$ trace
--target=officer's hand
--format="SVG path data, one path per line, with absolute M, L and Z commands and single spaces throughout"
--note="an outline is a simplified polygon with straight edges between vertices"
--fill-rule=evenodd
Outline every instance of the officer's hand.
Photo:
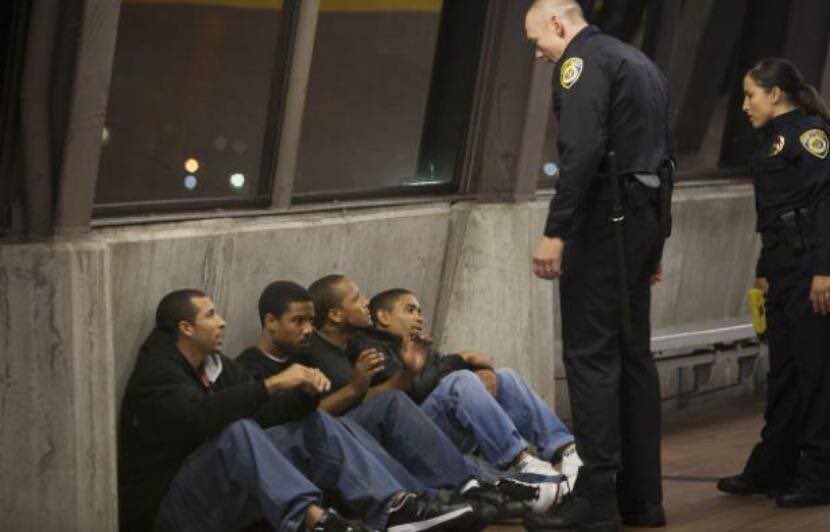
M 496 375 L 494 371 L 490 369 L 479 369 L 474 371 L 479 378 L 482 382 L 488 392 L 495 398 L 497 394 L 497 380 Z
M 561 263 L 565 242 L 560 238 L 554 238 L 542 237 L 536 247 L 532 257 L 534 275 L 543 279 L 556 279 L 562 274 Z
M 768 280 L 764 277 L 758 277 L 755 281 L 754 288 L 758 289 L 762 291 L 765 296 L 768 291 L 769 287 Z
M 372 377 L 384 368 L 384 358 L 382 353 L 375 349 L 366 349 L 360 353 L 354 365 L 352 375 L 352 383 L 355 388 L 364 393 L 369 389 L 371 383 Z
M 813 277 L 810 295 L 810 300 L 815 312 L 822 315 L 827 315 L 830 311 L 830 276 L 816 275 Z
M 662 262 L 658 262 L 654 272 L 650 278 L 650 282 L 651 286 L 653 286 L 663 281 L 664 277 L 663 276 Z

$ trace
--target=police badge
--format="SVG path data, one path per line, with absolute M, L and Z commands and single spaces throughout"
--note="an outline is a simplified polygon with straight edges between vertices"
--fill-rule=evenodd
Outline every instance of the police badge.
M 773 157 L 781 153 L 785 146 L 785 139 L 782 135 L 778 135 L 773 141 L 769 153 L 769 157 Z
M 820 159 L 825 159 L 830 151 L 830 143 L 826 134 L 822 129 L 809 129 L 800 136 L 801 145 L 810 153 Z
M 583 60 L 577 57 L 573 57 L 565 61 L 560 71 L 560 82 L 563 88 L 570 89 L 579 79 L 583 70 Z

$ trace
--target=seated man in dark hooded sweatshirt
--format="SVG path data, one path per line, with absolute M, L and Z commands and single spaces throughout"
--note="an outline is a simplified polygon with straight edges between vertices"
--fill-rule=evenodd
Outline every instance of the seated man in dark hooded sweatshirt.
M 380 391 L 365 401 L 347 405 L 341 402 L 342 408 L 328 411 L 335 415 L 344 409 L 348 412 L 337 419 L 358 433 L 368 433 L 417 480 L 419 491 L 450 490 L 469 500 L 484 503 L 475 506 L 483 521 L 502 518 L 517 517 L 525 513 L 525 506 L 494 485 L 479 481 L 476 477 L 477 469 L 466 462 L 464 457 L 447 438 L 404 393 L 396 390 Z M 268 285 L 261 294 L 258 306 L 262 328 L 258 344 L 245 350 L 235 359 L 258 378 L 265 379 L 304 359 L 303 351 L 308 351 L 314 316 L 312 298 L 306 289 L 290 281 L 278 281 Z M 383 366 L 367 364 L 365 372 L 362 367 L 355 369 L 362 393 L 368 393 L 372 373 Z M 311 402 L 299 392 L 296 397 L 297 402 Z M 495 506 L 495 513 L 481 507 Z
M 326 391 L 331 383 L 318 371 L 297 365 L 264 381 L 253 379 L 242 366 L 218 353 L 226 326 L 209 297 L 201 291 L 189 289 L 171 292 L 160 301 L 156 315 L 156 328 L 143 344 L 127 386 L 120 421 L 119 484 L 121 531 L 212 531 L 237 530 L 264 519 L 276 530 L 365 531 L 363 524 L 351 525 L 335 512 L 320 506 L 321 488 L 337 496 L 349 511 L 362 516 L 370 527 L 402 531 L 413 530 L 412 523 L 452 523 L 473 511 L 468 505 L 441 506 L 404 488 L 377 458 L 378 448 L 367 449 L 353 433 L 329 416 L 314 410 L 315 400 L 299 401 L 283 391 L 297 390 L 314 397 Z

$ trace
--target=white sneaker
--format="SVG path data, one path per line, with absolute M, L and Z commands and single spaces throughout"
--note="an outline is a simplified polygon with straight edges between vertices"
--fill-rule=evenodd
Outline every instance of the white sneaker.
M 570 490 L 573 490 L 575 484 L 579 469 L 584 464 L 578 454 L 574 443 L 571 443 L 564 448 L 561 454 L 561 460 L 558 464 L 558 471 L 567 478 L 567 482 Z
M 516 471 L 522 473 L 526 473 L 547 476 L 557 476 L 561 473 L 555 469 L 552 464 L 529 454 L 525 458 L 515 466 Z
M 562 498 L 570 492 L 567 481 L 566 480 L 535 483 L 524 482 L 514 479 L 501 479 L 498 484 L 499 489 L 506 493 L 513 499 L 525 501 L 529 504 L 533 513 L 543 513 L 551 507 L 561 502 Z

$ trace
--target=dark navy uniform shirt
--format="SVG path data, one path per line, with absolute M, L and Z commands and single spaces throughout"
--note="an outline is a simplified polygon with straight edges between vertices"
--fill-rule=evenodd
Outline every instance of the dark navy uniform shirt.
M 617 164 L 620 174 L 640 172 L 654 174 L 665 157 L 673 155 L 673 138 L 668 126 L 668 93 L 666 79 L 656 66 L 639 50 L 603 33 L 592 24 L 580 31 L 568 45 L 556 67 L 553 79 L 554 107 L 559 124 L 558 141 L 560 172 L 545 229 L 545 236 L 567 239 L 573 234 L 578 216 L 601 183 L 597 176 L 605 170 L 605 156 L 612 148 L 617 154 Z
M 828 154 L 828 126 L 821 118 L 807 114 L 800 108 L 772 119 L 761 131 L 762 141 L 752 160 L 751 167 L 754 180 L 757 215 L 757 230 L 762 233 L 781 230 L 780 216 L 784 213 L 805 207 L 808 213 L 804 230 L 812 236 L 813 246 L 810 257 L 814 274 L 830 275 L 830 197 L 830 158 Z M 763 250 L 758 263 L 757 275 L 763 277 L 767 273 Z

